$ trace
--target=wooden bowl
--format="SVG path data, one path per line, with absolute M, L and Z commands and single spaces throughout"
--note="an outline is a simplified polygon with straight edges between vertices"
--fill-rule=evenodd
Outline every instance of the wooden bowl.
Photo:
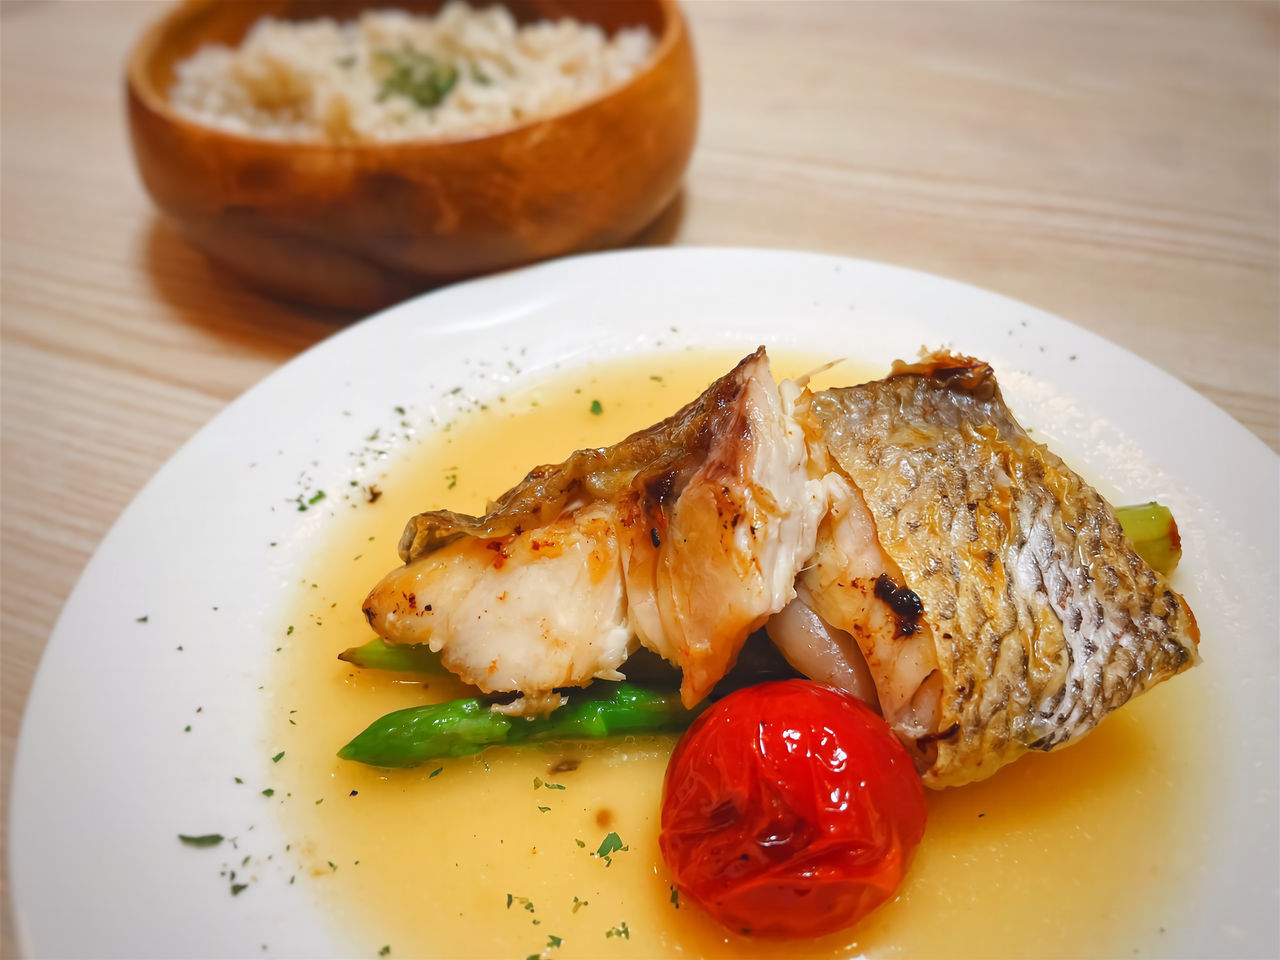
M 519 20 L 568 17 L 598 24 L 609 33 L 628 25 L 646 25 L 658 41 L 650 61 L 626 83 L 565 112 L 489 135 L 385 144 L 332 145 L 259 139 L 207 127 L 179 115 L 167 101 L 176 65 L 206 43 L 238 44 L 259 17 L 351 19 L 367 8 L 397 7 L 432 14 L 440 2 L 323 0 L 259 0 L 253 3 L 187 0 L 148 30 L 132 53 L 127 70 L 128 116 L 134 152 L 143 182 L 157 205 L 193 244 L 255 286 L 289 299 L 352 311 L 377 308 L 438 284 L 574 252 L 617 246 L 637 234 L 673 199 L 693 148 L 698 116 L 696 69 L 688 30 L 675 0 L 532 0 L 510 5 Z

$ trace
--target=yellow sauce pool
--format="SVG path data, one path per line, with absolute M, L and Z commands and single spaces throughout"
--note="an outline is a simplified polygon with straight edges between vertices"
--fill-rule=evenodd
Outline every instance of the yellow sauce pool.
M 1161 926 L 1184 909 L 1177 879 L 1196 869 L 1198 823 L 1213 777 L 1213 759 L 1195 720 L 1206 708 L 1195 670 L 1138 699 L 1069 751 L 1026 757 L 984 783 L 931 795 L 927 834 L 898 896 L 858 926 L 819 941 L 768 943 L 727 934 L 684 900 L 677 906 L 656 843 L 662 776 L 674 738 L 499 751 L 389 773 L 337 760 L 333 753 L 371 720 L 394 709 L 466 694 L 456 682 L 356 670 L 335 659 L 338 652 L 372 637 L 359 609 L 365 592 L 398 561 L 395 545 L 409 515 L 439 506 L 475 513 L 537 463 L 561 461 L 574 448 L 608 444 L 671 413 L 739 358 L 722 353 L 685 351 L 571 372 L 528 393 L 507 397 L 411 444 L 383 463 L 378 500 L 338 512 L 292 603 L 272 694 L 268 736 L 289 758 L 273 771 L 279 812 L 303 870 L 297 882 L 312 885 L 334 923 L 335 937 L 363 955 L 401 957 L 829 957 L 861 954 L 902 957 L 1113 957 L 1161 952 Z M 820 384 L 858 381 L 882 373 L 845 365 L 822 376 Z M 775 374 L 793 376 L 817 365 L 807 357 L 774 356 Z M 593 855 L 610 831 L 628 847 L 606 860 Z

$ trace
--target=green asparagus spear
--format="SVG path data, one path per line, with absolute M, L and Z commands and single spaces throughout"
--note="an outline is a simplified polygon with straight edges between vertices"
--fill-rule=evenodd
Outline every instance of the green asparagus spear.
M 1126 535 L 1139 555 L 1154 569 L 1163 574 L 1170 574 L 1177 566 L 1181 556 L 1180 536 L 1170 509 L 1153 501 L 1146 504 L 1123 506 L 1116 509 L 1116 514 Z
M 338 659 L 345 661 L 362 668 L 437 674 L 448 673 L 440 661 L 438 654 L 431 651 L 427 644 L 390 644 L 378 636 L 362 645 L 350 648 L 338 655 Z
M 572 692 L 568 703 L 548 715 L 533 718 L 511 717 L 492 712 L 489 701 L 479 698 L 467 698 L 392 712 L 376 721 L 339 751 L 338 757 L 381 767 L 411 766 L 434 758 L 472 755 L 490 746 L 523 744 L 551 740 L 587 740 L 627 734 L 683 730 L 697 713 L 682 706 L 678 691 L 653 690 L 627 683 L 600 682 L 585 690 Z

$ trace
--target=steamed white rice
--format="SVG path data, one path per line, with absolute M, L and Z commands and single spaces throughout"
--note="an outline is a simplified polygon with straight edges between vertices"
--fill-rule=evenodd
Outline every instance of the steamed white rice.
M 434 17 L 415 16 L 399 10 L 368 11 L 355 21 L 340 23 L 328 18 L 293 22 L 266 18 L 256 23 L 237 50 L 220 45 L 206 46 L 178 65 L 169 100 L 179 112 L 200 123 L 242 134 L 271 139 L 348 142 L 460 137 L 497 131 L 564 110 L 628 79 L 646 62 L 655 47 L 652 35 L 643 27 L 622 29 L 610 38 L 599 27 L 570 19 L 520 25 L 504 6 L 474 8 L 463 2 L 450 2 Z M 437 105 L 426 106 L 388 84 L 399 57 L 434 64 L 456 79 Z

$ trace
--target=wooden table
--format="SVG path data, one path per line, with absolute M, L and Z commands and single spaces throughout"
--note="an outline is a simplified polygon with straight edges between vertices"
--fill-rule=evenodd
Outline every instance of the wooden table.
M 1006 4 L 745 3 L 701 1 L 688 6 L 702 71 L 704 121 L 682 200 L 648 233 L 648 242 L 805 248 L 885 261 L 945 275 L 1024 300 L 1100 333 L 1170 372 L 1231 414 L 1272 448 L 1280 447 L 1277 299 L 1280 10 L 1275 4 Z M 186 246 L 153 211 L 134 173 L 123 122 L 121 69 L 128 47 L 161 3 L 5 3 L 0 4 L 3 43 L 2 314 L 3 493 L 2 692 L 4 800 L 26 693 L 59 609 L 99 540 L 148 478 L 192 433 L 247 387 L 348 320 L 269 301 L 241 287 Z M 5 877 L 3 956 L 16 955 Z

